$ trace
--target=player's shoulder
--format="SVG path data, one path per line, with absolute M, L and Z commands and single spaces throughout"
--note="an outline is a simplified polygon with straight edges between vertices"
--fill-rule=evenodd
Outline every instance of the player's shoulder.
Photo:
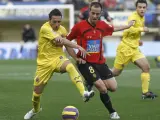
M 103 20 L 99 20 L 98 23 L 99 24 L 106 24 Z
M 67 31 L 65 27 L 61 25 L 60 24 L 59 30 L 57 30 L 61 32 L 63 36 L 66 36 L 67 35 Z
M 137 14 L 137 12 L 135 11 L 131 13 L 131 16 L 136 16 Z
M 99 20 L 98 23 L 98 25 L 105 26 L 111 26 L 111 25 L 102 20 Z
M 130 16 L 127 18 L 132 19 L 134 18 L 135 20 L 137 17 L 137 12 L 135 11 L 136 12 L 132 12 Z
M 61 25 L 60 25 L 59 29 L 63 31 L 67 29 L 63 26 Z
M 49 22 L 45 22 L 41 27 L 42 28 L 39 30 L 44 31 L 52 30 L 51 26 L 50 26 Z

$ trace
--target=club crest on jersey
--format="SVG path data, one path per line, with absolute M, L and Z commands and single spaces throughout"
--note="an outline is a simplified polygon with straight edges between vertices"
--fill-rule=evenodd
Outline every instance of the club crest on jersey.
M 87 36 L 87 39 L 91 39 L 93 37 L 91 36 Z
M 58 57 L 61 59 L 63 59 L 63 56 Z
M 90 53 L 99 53 L 100 51 L 100 40 L 88 40 L 87 43 L 87 52 Z

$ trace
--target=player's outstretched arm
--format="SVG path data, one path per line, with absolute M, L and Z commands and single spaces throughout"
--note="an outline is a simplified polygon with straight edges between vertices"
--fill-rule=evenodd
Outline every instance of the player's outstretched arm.
M 149 31 L 148 27 L 137 27 L 131 26 L 130 29 L 131 31 L 144 32 L 149 32 Z
M 72 48 L 65 46 L 68 53 L 73 59 L 77 61 L 77 57 L 76 53 L 73 48 Z
M 77 58 L 77 56 L 73 48 L 67 47 L 66 48 L 66 49 L 70 56 L 76 61 L 80 64 L 85 64 L 87 62 L 85 60 L 81 58 Z
M 119 31 L 121 31 L 129 28 L 134 25 L 135 21 L 131 20 L 132 21 L 129 21 L 128 25 L 125 25 L 117 27 L 114 28 L 114 32 Z
M 149 28 L 147 27 L 143 27 L 143 31 L 141 32 L 149 32 Z
M 78 45 L 72 42 L 67 39 L 60 37 L 58 37 L 54 39 L 54 40 L 55 43 L 59 43 L 68 47 L 79 49 L 81 52 L 81 56 L 84 58 L 86 58 L 86 55 L 89 55 L 85 49 Z

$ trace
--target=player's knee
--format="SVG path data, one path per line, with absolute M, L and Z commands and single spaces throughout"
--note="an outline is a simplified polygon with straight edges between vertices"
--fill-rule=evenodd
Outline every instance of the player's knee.
M 120 72 L 118 71 L 114 71 L 112 72 L 114 77 L 121 75 L 120 74 Z
M 105 85 L 102 81 L 96 81 L 95 84 L 96 88 L 98 89 L 100 93 L 106 93 L 107 91 L 107 89 Z
M 107 89 L 111 92 L 115 92 L 117 89 L 117 83 L 113 83 L 115 84 L 109 85 L 109 87 Z
M 41 83 L 40 85 L 34 86 L 34 92 L 37 94 L 42 94 L 44 88 L 46 84 Z M 38 79 L 40 78 L 35 78 Z
M 114 77 L 119 76 L 121 74 L 121 70 L 118 70 L 113 68 L 112 71 Z
M 146 65 L 143 66 L 142 69 L 143 72 L 149 72 L 150 70 L 150 66 L 146 64 Z
M 107 92 L 107 88 L 105 87 L 101 87 L 98 89 L 100 93 L 104 93 L 103 94 Z
M 34 88 L 34 92 L 37 94 L 42 94 L 42 92 L 41 88 L 38 87 L 40 86 L 35 86 Z
M 110 92 L 115 92 L 117 89 L 117 87 L 115 86 L 108 89 Z

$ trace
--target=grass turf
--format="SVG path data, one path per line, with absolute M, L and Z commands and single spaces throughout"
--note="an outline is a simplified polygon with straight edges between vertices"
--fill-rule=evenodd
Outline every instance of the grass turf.
M 1 103 L 0 104 L 0 120 L 23 120 L 23 117 L 28 110 L 30 110 L 32 106 L 31 100 L 32 90 L 32 86 L 34 74 L 36 67 L 36 62 L 33 60 L 9 60 L 5 61 L 0 61 L 0 99 Z M 99 98 L 99 94 L 96 89 L 96 94 L 94 98 L 90 101 L 88 103 L 84 103 L 81 98 L 79 92 L 69 79 L 68 74 L 55 74 L 49 82 L 45 90 L 42 99 L 42 103 L 43 111 L 32 120 L 61 120 L 61 113 L 64 107 L 68 105 L 72 105 L 78 108 L 80 112 L 79 120 L 109 120 L 109 116 L 107 111 L 101 102 Z M 114 93 L 110 93 L 111 98 L 114 106 L 119 114 L 122 120 L 160 120 L 160 116 L 159 111 L 160 111 L 159 104 L 159 98 L 153 100 L 147 99 L 149 100 L 141 100 L 141 91 L 140 70 L 133 65 L 129 65 L 125 70 L 120 76 L 116 78 L 118 83 L 118 90 Z M 160 83 L 159 78 L 160 69 L 156 68 L 153 58 L 148 58 L 151 65 L 151 87 L 150 85 L 151 90 L 160 95 L 160 86 L 159 88 Z M 113 65 L 113 59 L 108 59 L 107 63 L 108 63 L 110 67 Z

